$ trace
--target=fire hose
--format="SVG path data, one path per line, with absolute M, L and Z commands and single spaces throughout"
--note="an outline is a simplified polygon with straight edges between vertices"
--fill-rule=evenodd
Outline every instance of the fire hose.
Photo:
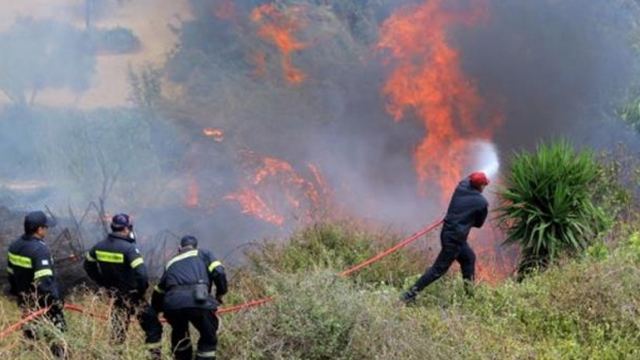
M 347 277 L 360 270 L 394 253 L 432 231 L 444 222 L 439 220 L 415 233 L 388 249 L 375 255 L 374 256 L 337 274 L 342 277 Z M 242 304 L 218 308 L 215 314 L 219 315 L 237 312 L 246 309 L 260 306 L 268 303 L 272 301 L 273 297 L 267 297 L 250 301 Z M 0 340 L 21 328 L 25 324 L 41 316 L 47 312 L 50 308 L 44 308 L 33 312 L 19 321 L 0 332 Z M 85 311 L 81 306 L 74 304 L 65 304 L 64 309 L 76 312 L 105 320 L 108 319 L 103 315 L 97 314 Z

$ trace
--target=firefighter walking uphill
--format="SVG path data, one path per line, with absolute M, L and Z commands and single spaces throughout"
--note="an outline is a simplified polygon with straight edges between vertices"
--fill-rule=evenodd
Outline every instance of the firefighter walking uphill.
M 150 359 L 161 359 L 161 348 L 162 326 L 155 311 L 145 300 L 145 293 L 149 285 L 147 272 L 143 258 L 136 246 L 132 222 L 128 214 L 117 214 L 112 218 L 111 227 L 112 232 L 106 238 L 95 245 L 86 255 L 84 266 L 88 276 L 102 288 L 107 290 L 115 300 L 111 319 L 112 327 L 112 338 L 116 344 L 123 344 L 126 338 L 131 316 L 135 314 L 145 334 L 145 341 L 148 347 Z
M 488 214 L 488 203 L 482 194 L 483 190 L 489 183 L 487 176 L 482 172 L 475 172 L 458 184 L 450 202 L 441 233 L 441 250 L 434 263 L 401 298 L 402 303 L 412 303 L 419 292 L 445 274 L 455 260 L 460 263 L 463 278 L 465 282 L 465 289 L 470 295 L 475 275 L 475 264 L 476 256 L 466 240 L 472 227 L 479 228 L 483 226 Z
M 198 240 L 192 236 L 186 236 L 181 239 L 179 250 L 179 254 L 169 261 L 159 283 L 154 289 L 152 303 L 157 312 L 163 312 L 166 319 L 172 328 L 171 340 L 172 346 L 172 352 L 176 360 L 191 360 L 193 351 L 189 333 L 189 324 L 193 325 L 198 331 L 200 336 L 197 346 L 196 360 L 212 359 L 216 357 L 218 321 L 215 311 L 222 301 L 222 297 L 227 291 L 227 281 L 223 265 L 209 252 L 198 248 Z M 215 299 L 211 294 L 212 283 L 216 286 Z
M 25 315 L 35 308 L 49 308 L 45 315 L 59 331 L 66 331 L 66 324 L 63 313 L 64 306 L 59 287 L 53 269 L 53 261 L 49 249 L 44 240 L 48 232 L 48 228 L 55 226 L 55 221 L 47 217 L 43 211 L 35 211 L 27 214 L 24 220 L 24 234 L 10 245 L 8 251 L 8 271 L 11 294 L 17 297 L 17 303 Z M 53 340 L 51 347 L 52 354 L 58 358 L 66 358 L 66 352 L 64 346 Z M 42 332 L 37 328 L 30 325 L 24 328 L 24 335 L 29 339 L 36 339 L 36 334 Z

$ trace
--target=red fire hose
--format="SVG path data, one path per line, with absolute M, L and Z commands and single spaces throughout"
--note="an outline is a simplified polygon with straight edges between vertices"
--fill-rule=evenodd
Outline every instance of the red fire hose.
M 19 321 L 3 330 L 0 334 L 0 339 L 3 339 L 10 334 L 20 329 L 24 325 L 29 322 L 41 316 L 46 313 L 49 309 L 49 307 L 43 308 L 33 312 Z
M 417 232 L 390 248 L 354 266 L 339 273 L 339 276 L 346 277 L 392 254 L 430 232 L 443 223 L 443 220 L 439 220 Z M 263 305 L 272 301 L 273 297 L 268 297 L 251 301 L 242 304 L 219 308 L 216 313 L 220 315 L 227 313 L 231 313 Z M 3 330 L 0 334 L 0 340 L 19 329 L 25 324 L 47 312 L 48 308 L 44 308 L 36 311 L 30 314 L 16 323 Z M 73 304 L 65 304 L 65 309 L 105 320 L 108 320 L 105 316 L 85 311 L 81 306 Z
M 436 222 L 416 233 L 392 247 L 374 256 L 369 259 L 346 270 L 345 270 L 338 275 L 346 277 L 373 263 L 374 263 L 404 247 L 430 232 L 441 224 L 442 224 L 443 220 L 440 220 Z

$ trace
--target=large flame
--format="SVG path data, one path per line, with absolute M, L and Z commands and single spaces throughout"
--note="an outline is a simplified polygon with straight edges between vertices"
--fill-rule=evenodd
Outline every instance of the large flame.
M 292 56 L 294 52 L 304 49 L 307 46 L 296 38 L 295 33 L 302 26 L 300 13 L 302 12 L 302 8 L 298 6 L 292 6 L 288 8 L 286 12 L 279 9 L 273 4 L 264 4 L 255 8 L 251 14 L 251 20 L 258 25 L 258 35 L 265 40 L 271 43 L 277 47 L 281 55 L 281 66 L 286 80 L 292 84 L 299 84 L 303 82 L 306 76 L 302 71 L 294 66 L 292 60 Z M 263 58 L 265 55 L 256 56 L 257 59 Z M 257 70 L 256 73 L 260 73 L 263 71 Z
M 225 200 L 238 202 L 242 208 L 242 212 L 278 226 L 284 225 L 286 220 L 295 220 L 305 223 L 310 223 L 314 217 L 314 212 L 327 198 L 329 193 L 326 187 L 326 183 L 319 170 L 315 165 L 310 164 L 306 165 L 311 176 L 304 176 L 286 161 L 272 157 L 264 157 L 248 151 L 245 156 L 252 170 L 246 181 L 246 185 L 239 190 L 225 196 Z
M 420 184 L 420 189 L 423 193 L 428 181 L 436 181 L 445 200 L 462 176 L 470 161 L 468 154 L 476 140 L 490 138 L 495 122 L 482 124 L 486 111 L 474 83 L 463 75 L 459 52 L 449 43 L 448 30 L 455 26 L 474 26 L 487 17 L 486 0 L 467 2 L 462 7 L 457 1 L 429 0 L 420 5 L 401 9 L 386 20 L 381 29 L 379 48 L 387 51 L 390 61 L 394 67 L 383 88 L 383 93 L 387 99 L 387 109 L 397 122 L 405 117 L 409 110 L 413 111 L 424 125 L 427 132 L 415 151 L 415 166 Z

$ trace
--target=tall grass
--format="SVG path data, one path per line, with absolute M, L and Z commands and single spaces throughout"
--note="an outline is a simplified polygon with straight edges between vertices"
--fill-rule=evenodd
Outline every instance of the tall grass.
M 348 224 L 316 226 L 296 234 L 290 245 L 280 242 L 267 242 L 262 253 L 253 253 L 254 264 L 234 274 L 228 305 L 264 294 L 274 296 L 274 301 L 259 308 L 222 316 L 218 357 L 224 359 L 497 359 L 640 359 L 640 298 L 636 295 L 640 285 L 640 235 L 634 234 L 620 239 L 616 248 L 596 252 L 562 264 L 552 264 L 546 272 L 531 276 L 522 282 L 507 281 L 494 287 L 480 284 L 473 298 L 466 297 L 458 276 L 450 276 L 426 289 L 414 307 L 399 306 L 397 298 L 402 288 L 393 281 L 381 282 L 367 277 L 365 268 L 361 277 L 345 278 L 335 275 L 348 263 L 359 261 L 353 254 L 354 249 L 372 254 L 396 240 L 395 236 L 367 232 Z M 109 342 L 109 325 L 99 319 L 68 313 L 69 331 L 59 337 L 69 346 L 71 359 L 144 359 L 144 338 L 138 326 L 133 322 L 126 344 L 118 348 Z M 14 359 L 51 359 L 45 342 L 27 342 L 17 333 L 0 342 L 0 354 Z M 395 271 L 398 281 L 416 276 L 423 264 L 410 260 L 416 251 L 404 250 L 394 259 L 387 259 L 375 265 L 374 271 Z M 100 314 L 109 315 L 108 300 L 90 292 L 78 291 L 68 299 Z M 0 302 L 0 328 L 20 318 L 16 306 L 2 298 Z M 169 359 L 169 329 L 165 327 L 164 356 Z

